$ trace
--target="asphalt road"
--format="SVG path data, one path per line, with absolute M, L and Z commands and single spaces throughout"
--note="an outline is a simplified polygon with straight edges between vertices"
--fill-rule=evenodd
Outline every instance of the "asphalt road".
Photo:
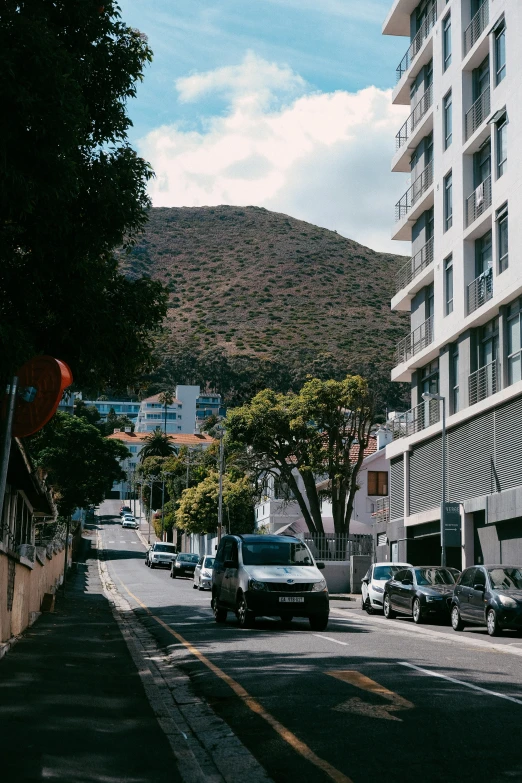
M 522 758 L 517 738 L 522 718 L 522 637 L 507 633 L 499 639 L 490 639 L 482 628 L 457 634 L 443 624 L 415 626 L 409 618 L 390 621 L 363 613 L 357 604 L 332 602 L 329 627 L 324 633 L 311 632 L 307 620 L 296 620 L 286 629 L 277 618 L 258 618 L 255 629 L 239 630 L 232 614 L 225 625 L 216 624 L 211 613 L 209 592 L 194 591 L 191 579 L 170 579 L 168 571 L 144 567 L 144 547 L 134 530 L 125 530 L 108 515 L 117 513 L 118 501 L 107 501 L 100 509 L 99 531 L 109 573 L 117 589 L 126 597 L 172 660 L 190 676 L 194 691 L 208 701 L 277 783 L 335 780 L 339 783 L 425 783 L 447 781 L 496 783 L 522 781 Z

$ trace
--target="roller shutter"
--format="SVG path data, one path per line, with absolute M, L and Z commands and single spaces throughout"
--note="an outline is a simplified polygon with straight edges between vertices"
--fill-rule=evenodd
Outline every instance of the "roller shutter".
M 442 494 L 442 462 L 441 437 L 439 436 L 415 447 L 410 454 L 410 507 L 409 511 L 411 515 L 440 506 Z
M 494 491 L 493 482 L 493 466 L 495 434 L 494 429 L 494 413 L 492 411 L 467 422 L 448 433 L 448 499 L 457 503 L 467 499 L 480 496 Z
M 505 490 L 522 484 L 522 397 L 496 410 L 495 443 L 496 458 L 495 462 L 497 485 L 492 491 Z
M 390 465 L 390 520 L 401 519 L 404 517 L 404 457 L 402 456 L 393 458 Z

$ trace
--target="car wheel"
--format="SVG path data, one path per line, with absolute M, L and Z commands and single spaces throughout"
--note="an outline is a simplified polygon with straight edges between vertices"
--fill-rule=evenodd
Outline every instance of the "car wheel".
M 198 587 L 197 583 L 194 580 L 193 582 L 193 589 L 197 589 Z
M 281 620 L 284 625 L 289 625 L 292 621 L 294 616 L 288 613 L 283 613 L 280 617 Z
M 412 610 L 413 619 L 416 624 L 420 624 L 423 620 L 420 601 L 418 598 L 415 598 L 413 603 Z
M 328 614 L 320 614 L 316 615 L 309 616 L 309 621 L 311 630 L 316 631 L 323 631 L 327 629 L 328 623 Z
M 151 561 L 150 566 L 150 568 L 153 569 L 155 568 L 155 566 Z
M 384 598 L 383 611 L 384 609 L 384 615 L 386 619 L 393 619 L 396 617 L 396 613 L 392 610 L 391 605 L 390 598 L 387 593 Z
M 375 612 L 371 604 L 371 600 L 368 596 L 363 607 L 368 614 L 371 615 Z
M 198 587 L 199 591 L 203 591 L 204 589 L 205 588 L 201 585 L 201 581 L 200 579 Z
M 244 594 L 240 594 L 237 604 L 236 613 L 239 628 L 250 628 L 254 625 L 255 616 L 252 611 L 249 610 Z
M 497 636 L 501 634 L 501 628 L 499 627 L 496 613 L 494 609 L 489 609 L 486 616 L 487 631 L 490 636 Z
M 461 631 L 464 629 L 464 625 L 462 621 L 458 607 L 454 605 L 451 611 L 451 623 L 453 630 L 457 631 Z
M 217 623 L 225 623 L 227 618 L 227 610 L 218 606 L 217 598 L 215 595 L 212 600 L 212 607 L 214 618 Z
M 176 579 L 176 571 L 174 570 L 172 570 L 172 578 Z

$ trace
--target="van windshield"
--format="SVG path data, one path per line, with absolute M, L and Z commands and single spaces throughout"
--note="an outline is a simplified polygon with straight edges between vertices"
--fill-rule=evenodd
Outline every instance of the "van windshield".
M 175 554 L 176 553 L 176 549 L 175 545 L 172 545 L 160 543 L 156 543 L 154 546 L 154 551 L 158 552 L 166 552 Z
M 310 552 L 305 544 L 298 542 L 294 543 L 286 542 L 244 542 L 242 549 L 243 561 L 245 565 L 280 565 L 287 566 L 296 565 L 313 566 L 314 564 Z

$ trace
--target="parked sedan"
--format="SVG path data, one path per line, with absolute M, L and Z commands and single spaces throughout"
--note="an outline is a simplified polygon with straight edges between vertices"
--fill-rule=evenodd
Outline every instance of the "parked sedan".
M 212 583 L 212 569 L 215 558 L 210 556 L 201 556 L 199 559 L 194 572 L 194 583 L 193 585 L 194 589 L 199 588 L 199 590 L 207 589 L 211 589 Z
M 460 631 L 467 625 L 486 625 L 489 636 L 496 636 L 504 629 L 513 629 L 522 630 L 522 566 L 496 565 L 472 566 L 463 572 L 454 590 L 451 607 L 451 622 L 454 630 Z
M 371 614 L 375 611 L 383 611 L 384 584 L 390 579 L 400 570 L 410 566 L 410 563 L 379 562 L 372 565 L 365 576 L 362 580 L 361 590 L 362 594 L 361 608 Z
M 199 560 L 199 555 L 187 553 L 179 553 L 173 561 L 171 567 L 171 571 L 170 575 L 173 579 L 179 576 L 193 576 L 194 572 Z
M 122 517 L 122 521 L 121 523 L 123 528 L 129 528 L 138 529 L 139 525 L 135 517 L 130 514 L 126 514 Z
M 384 614 L 386 618 L 392 619 L 398 614 L 412 615 L 415 623 L 420 623 L 430 614 L 448 618 L 449 612 L 449 605 L 455 585 L 454 575 L 446 568 L 435 566 L 423 566 L 421 567 L 412 567 L 398 571 L 390 581 L 386 582 L 384 590 Z

